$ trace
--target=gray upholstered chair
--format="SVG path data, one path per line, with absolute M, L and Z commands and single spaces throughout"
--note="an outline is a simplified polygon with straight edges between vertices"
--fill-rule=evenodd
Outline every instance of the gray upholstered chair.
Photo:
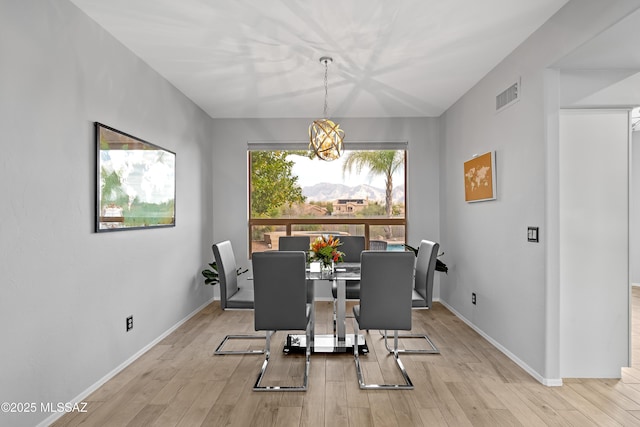
M 266 331 L 265 359 L 253 389 L 255 391 L 306 391 L 308 386 L 308 378 L 311 348 L 313 344 L 312 327 L 314 310 L 313 305 L 307 303 L 306 269 L 306 254 L 302 251 L 272 251 L 268 252 L 254 253 L 252 258 L 254 279 L 255 295 L 254 315 L 256 331 Z M 299 386 L 262 386 L 261 382 L 267 369 L 270 358 L 270 345 L 272 333 L 279 330 L 306 330 L 305 366 L 303 384 Z
M 310 236 L 281 236 L 279 238 L 278 251 L 304 251 L 306 255 L 309 251 L 310 245 Z M 308 284 L 308 303 L 314 303 L 314 284 L 311 280 Z
M 346 254 L 343 259 L 344 262 L 360 262 L 360 256 L 361 252 L 365 250 L 365 236 L 357 236 L 345 235 L 343 236 L 334 236 L 334 238 L 338 238 L 342 244 L 338 249 Z
M 382 240 L 370 240 L 369 243 L 369 249 L 371 250 L 386 251 L 387 249 L 388 244 L 386 241 Z
M 283 251 L 303 251 L 308 252 L 310 245 L 310 236 L 280 236 L 279 239 L 279 243 L 278 250 Z
M 249 280 L 248 275 L 242 276 L 238 276 L 236 262 L 231 243 L 229 240 L 217 243 L 212 246 L 220 281 L 220 300 L 222 309 L 254 309 L 254 293 L 252 280 Z M 254 335 L 226 335 L 213 354 L 219 355 L 230 354 L 262 354 L 265 350 L 249 350 L 227 351 L 222 349 L 229 339 L 264 339 L 264 336 Z
M 413 385 L 399 357 L 398 350 L 398 330 L 411 330 L 411 299 L 415 258 L 414 254 L 410 252 L 380 251 L 363 251 L 361 257 L 361 275 L 360 304 L 353 308 L 354 318 L 354 340 L 356 340 L 360 329 L 394 330 L 394 347 L 393 356 L 406 384 L 365 384 L 359 358 L 358 346 L 354 346 L 354 357 L 359 385 L 361 389 L 413 389 Z
M 333 236 L 338 238 L 342 244 L 338 249 L 344 253 L 343 262 L 360 262 L 360 255 L 365 249 L 365 240 L 364 236 Z M 360 291 L 360 281 L 346 281 L 346 299 L 359 299 Z M 337 285 L 335 282 L 332 286 L 332 293 L 335 305 L 337 294 Z
M 347 235 L 343 236 L 333 236 L 338 238 L 342 244 L 338 249 L 344 253 L 343 262 L 360 262 L 360 255 L 365 249 L 365 236 L 354 236 Z M 354 280 L 349 280 L 345 282 L 345 299 L 360 299 L 360 281 Z M 336 329 L 337 313 L 337 291 L 338 286 L 335 280 L 332 284 L 333 310 L 333 328 L 335 333 Z
M 416 260 L 414 290 L 412 296 L 412 307 L 425 307 L 430 309 L 432 306 L 434 276 L 436 267 L 437 254 L 439 249 L 439 243 L 426 240 L 422 240 L 420 244 Z
M 439 248 L 439 244 L 428 240 L 422 240 L 418 250 L 415 266 L 415 272 L 414 287 L 412 293 L 412 307 L 431 308 L 432 306 L 434 274 L 436 267 L 436 261 Z M 424 338 L 432 349 L 414 349 L 406 348 L 397 351 L 404 353 L 416 353 L 437 354 L 441 353 L 427 334 L 406 334 L 398 336 L 401 338 Z M 392 351 L 387 344 L 387 351 Z M 386 340 L 386 332 L 383 334 Z

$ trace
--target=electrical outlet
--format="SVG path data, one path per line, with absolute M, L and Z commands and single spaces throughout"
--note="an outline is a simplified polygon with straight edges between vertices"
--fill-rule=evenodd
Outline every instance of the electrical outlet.
M 476 293 L 472 293 L 472 304 L 475 305 L 476 305 Z
M 133 316 L 130 316 L 126 318 L 126 332 L 129 332 L 133 327 Z

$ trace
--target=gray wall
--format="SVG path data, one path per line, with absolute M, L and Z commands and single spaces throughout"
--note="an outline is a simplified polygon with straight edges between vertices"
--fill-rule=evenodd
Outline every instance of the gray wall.
M 571 300 L 560 301 L 560 288 L 557 232 L 559 211 L 557 194 L 558 178 L 557 162 L 558 138 L 557 124 L 559 109 L 558 76 L 546 68 L 639 5 L 635 1 L 602 2 L 590 0 L 569 3 L 466 94 L 443 117 L 442 145 L 441 240 L 448 253 L 444 260 L 453 267 L 441 282 L 441 300 L 539 380 L 550 385 L 561 383 L 559 329 L 560 313 L 572 304 Z M 498 201 L 471 204 L 464 203 L 461 171 L 463 162 L 471 157 L 490 150 L 496 150 Z M 520 101 L 500 113 L 495 114 L 495 96 L 519 78 L 522 83 Z M 527 243 L 526 234 L 528 225 L 540 227 L 541 243 Z M 478 305 L 471 305 L 471 292 L 478 293 Z M 597 336 L 608 331 L 589 331 Z
M 620 367 L 629 365 L 629 291 L 629 176 L 628 172 L 630 139 L 628 110 L 563 110 L 560 117 L 560 217 L 561 301 L 571 301 L 570 305 L 563 305 L 560 322 L 561 372 L 564 377 L 620 378 Z M 603 345 L 593 346 L 593 334 L 601 334 Z
M 210 188 L 211 119 L 149 67 L 67 1 L 0 1 L 0 128 L 2 132 L 0 162 L 0 324 L 3 328 L 0 349 L 0 402 L 67 402 L 78 396 L 213 297 L 211 288 L 202 286 L 198 272 L 210 255 L 212 200 Z M 174 228 L 94 234 L 95 151 L 92 122 L 99 121 L 173 151 L 177 153 L 177 224 Z M 0 425 L 32 426 L 52 415 L 43 413 L 17 415 L 0 413 Z M 134 315 L 134 330 L 125 334 L 125 317 Z

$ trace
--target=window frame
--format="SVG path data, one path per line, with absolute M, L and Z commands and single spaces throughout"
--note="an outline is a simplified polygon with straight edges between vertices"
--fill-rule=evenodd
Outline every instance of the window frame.
M 292 142 L 257 141 L 253 142 L 249 141 L 247 151 L 247 196 L 248 240 L 249 258 L 251 258 L 253 251 L 252 229 L 256 226 L 284 226 L 288 237 L 292 234 L 293 226 L 310 224 L 319 225 L 364 225 L 365 248 L 369 249 L 370 235 L 370 227 L 386 225 L 391 226 L 404 226 L 405 244 L 408 231 L 408 193 L 407 189 L 408 179 L 408 145 L 407 141 L 356 143 L 349 143 L 348 151 L 362 151 L 397 150 L 404 151 L 403 167 L 404 171 L 404 214 L 402 218 L 365 217 L 342 217 L 284 218 L 253 218 L 251 207 L 251 152 L 256 151 L 298 151 L 308 149 L 308 143 Z

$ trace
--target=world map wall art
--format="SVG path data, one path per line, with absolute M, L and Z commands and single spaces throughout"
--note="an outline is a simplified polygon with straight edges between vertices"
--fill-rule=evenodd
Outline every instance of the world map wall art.
M 471 160 L 465 161 L 464 166 L 465 201 L 470 202 L 476 202 L 496 199 L 496 182 L 495 159 L 495 150 L 481 155 L 475 156 Z

